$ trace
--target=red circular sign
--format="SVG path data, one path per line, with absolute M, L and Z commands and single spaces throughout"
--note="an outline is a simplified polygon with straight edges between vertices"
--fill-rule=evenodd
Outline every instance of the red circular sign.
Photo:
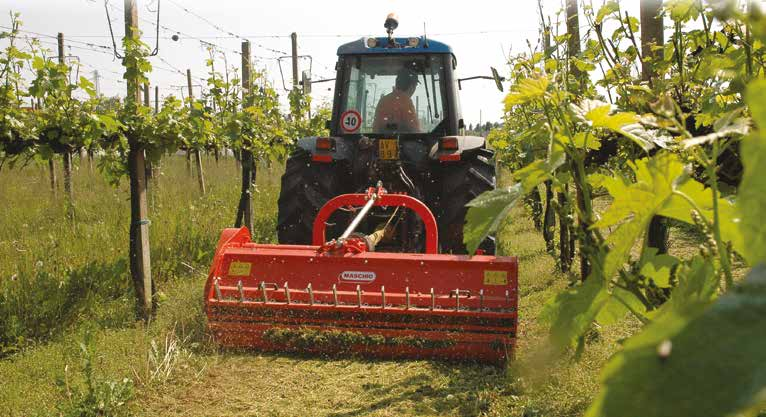
M 357 132 L 360 128 L 362 123 L 362 119 L 360 113 L 355 110 L 347 110 L 341 114 L 340 120 L 341 130 L 345 133 L 353 133 Z

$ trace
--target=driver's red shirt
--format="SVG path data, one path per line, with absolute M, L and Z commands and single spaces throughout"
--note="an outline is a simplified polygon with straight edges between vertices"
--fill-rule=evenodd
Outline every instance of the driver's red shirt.
M 403 132 L 420 133 L 420 126 L 416 111 L 411 99 L 406 93 L 396 89 L 393 89 L 392 93 L 384 96 L 380 99 L 376 109 L 373 127 L 373 132 L 382 132 L 390 130 L 395 130 L 399 132 Z M 395 124 L 396 128 L 389 127 L 388 124 Z

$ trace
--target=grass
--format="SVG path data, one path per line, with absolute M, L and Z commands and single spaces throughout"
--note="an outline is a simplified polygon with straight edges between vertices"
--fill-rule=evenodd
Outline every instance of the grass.
M 238 195 L 238 175 L 231 160 L 206 162 L 209 193 L 202 198 L 197 191 L 196 180 L 187 176 L 182 158 L 171 158 L 163 164 L 164 174 L 150 194 L 152 261 L 162 298 L 156 319 L 146 327 L 132 320 L 132 292 L 126 265 L 128 204 L 125 186 L 115 189 L 84 168 L 75 175 L 77 222 L 66 222 L 61 197 L 51 199 L 45 170 L 36 167 L 0 172 L 0 204 L 8 212 L 0 220 L 0 333 L 7 350 L 5 359 L 0 359 L 0 416 L 56 415 L 57 404 L 69 401 L 65 391 L 57 387 L 57 381 L 67 380 L 74 386 L 83 386 L 80 346 L 86 331 L 93 332 L 94 367 L 99 378 L 116 382 L 128 377 L 135 383 L 135 394 L 129 405 L 133 414 L 140 416 L 296 416 L 580 416 L 598 390 L 598 372 L 622 340 L 639 329 L 631 319 L 609 327 L 595 329 L 580 360 L 555 354 L 547 341 L 547 327 L 537 320 L 546 301 L 567 287 L 573 278 L 559 272 L 523 208 L 514 211 L 500 238 L 500 251 L 520 258 L 520 329 L 516 360 L 505 370 L 485 366 L 417 361 L 405 362 L 315 358 L 291 355 L 221 352 L 208 340 L 201 303 L 204 273 L 220 230 L 232 223 Z M 259 174 L 259 192 L 256 197 L 256 241 L 274 241 L 278 172 Z M 693 252 L 693 239 L 674 230 L 673 250 Z

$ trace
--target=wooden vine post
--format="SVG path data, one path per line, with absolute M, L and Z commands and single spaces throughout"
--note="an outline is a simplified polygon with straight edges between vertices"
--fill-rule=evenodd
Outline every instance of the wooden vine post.
M 205 180 L 200 155 L 200 151 L 197 147 L 194 152 L 195 160 L 195 164 L 198 175 L 198 183 L 201 194 L 204 195 L 206 194 Z M 189 105 L 190 111 L 193 107 L 194 99 L 193 95 L 192 82 L 190 69 L 187 69 L 187 82 L 189 98 Z
M 151 317 L 153 310 L 153 302 L 149 234 L 149 226 L 146 187 L 144 150 L 140 138 L 131 135 L 128 139 L 129 146 L 128 159 L 128 165 L 130 184 L 131 217 L 130 222 L 130 264 L 131 274 L 137 298 L 137 313 L 140 318 L 147 320 Z M 135 39 L 139 37 L 138 25 L 137 0 L 124 0 L 125 20 L 125 36 L 131 39 Z M 137 106 L 141 101 L 141 95 L 138 78 L 130 76 L 127 80 L 127 102 Z M 131 61 L 126 50 L 126 62 Z
M 55 167 L 55 161 L 54 159 L 55 157 L 53 153 L 48 160 L 49 180 L 52 194 L 55 200 L 57 193 L 57 186 L 58 182 Z M 43 107 L 41 98 L 37 97 L 37 105 L 36 107 L 39 112 Z
M 649 83 L 653 87 L 656 74 L 653 68 L 653 64 L 663 50 L 654 48 L 664 46 L 662 0 L 640 0 L 640 13 L 642 61 L 642 80 Z M 668 219 L 662 216 L 653 216 L 650 222 L 647 234 L 647 247 L 657 248 L 659 254 L 665 254 L 668 250 L 669 229 L 667 223 Z
M 582 249 L 589 246 L 593 241 L 590 230 L 589 232 L 591 219 L 588 217 L 589 210 L 585 207 L 591 204 L 586 198 L 586 191 L 581 188 L 588 186 L 584 179 L 579 177 L 585 174 L 574 167 L 576 190 L 576 200 L 580 215 L 578 221 L 580 240 L 580 269 L 581 279 L 585 280 L 590 273 L 590 265 L 587 254 Z M 566 24 L 568 36 L 568 56 L 572 58 L 576 57 L 580 52 L 579 9 L 577 0 L 566 0 Z M 570 65 L 568 69 L 576 79 L 580 80 L 580 86 L 584 85 L 583 73 L 574 65 Z M 568 255 L 572 256 L 573 252 Z
M 241 138 L 243 142 L 241 149 L 241 162 L 242 172 L 241 195 L 235 222 L 235 227 L 241 227 L 244 225 L 252 233 L 253 228 L 252 209 L 252 194 L 253 180 L 255 176 L 254 169 L 253 156 L 249 147 L 244 144 L 245 138 Z M 251 49 L 249 41 L 243 41 L 241 54 L 242 58 L 242 73 L 243 107 L 249 107 L 253 104 L 251 89 L 252 76 L 251 73 Z
M 72 207 L 74 201 L 73 197 L 72 182 L 72 152 L 69 150 L 65 150 L 62 156 L 63 160 L 64 187 L 68 217 L 72 218 L 73 214 Z M 58 33 L 57 39 L 58 47 L 58 63 L 65 66 L 65 56 L 64 37 L 63 33 Z

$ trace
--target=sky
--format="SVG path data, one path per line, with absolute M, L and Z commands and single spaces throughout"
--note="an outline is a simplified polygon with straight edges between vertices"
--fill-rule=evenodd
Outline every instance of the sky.
M 158 1 L 160 5 L 160 37 L 158 56 L 151 59 L 154 66 L 149 82 L 160 87 L 160 97 L 171 94 L 180 95 L 180 88 L 186 85 L 186 69 L 191 69 L 196 96 L 207 73 L 204 61 L 210 57 L 202 41 L 212 43 L 225 55 L 227 63 L 240 67 L 240 51 L 242 39 L 250 39 L 257 69 L 263 69 L 281 96 L 285 96 L 277 58 L 290 53 L 290 32 L 298 33 L 298 54 L 311 56 L 311 67 L 307 58 L 300 60 L 300 71 L 310 69 L 313 80 L 333 78 L 337 46 L 366 36 L 385 36 L 384 21 L 388 13 L 397 13 L 400 24 L 395 34 L 402 37 L 421 36 L 425 30 L 428 37 L 450 44 L 457 58 L 459 77 L 490 75 L 490 67 L 496 67 L 502 75 L 508 75 L 507 56 L 528 50 L 527 41 L 538 44 L 539 16 L 536 0 L 521 0 L 456 2 L 397 0 L 370 1 L 306 0 L 281 1 L 231 0 L 138 0 L 140 27 L 148 44 L 154 46 L 156 33 L 155 21 Z M 38 33 L 25 35 L 38 38 L 54 52 L 57 32 L 63 32 L 68 53 L 81 61 L 80 74 L 93 79 L 95 70 L 99 71 L 101 92 L 106 95 L 125 95 L 126 86 L 120 82 L 123 70 L 119 61 L 106 46 L 111 46 L 111 38 L 103 0 L 0 0 L 0 26 L 8 27 L 10 21 L 7 12 L 20 12 L 24 30 Z M 491 80 L 476 80 L 462 84 L 461 105 L 466 125 L 501 120 L 503 92 L 499 92 Z M 124 33 L 123 0 L 111 0 L 109 9 L 117 43 Z M 314 84 L 313 103 L 331 100 L 331 83 Z M 545 14 L 553 16 L 561 7 L 561 0 L 543 0 Z M 287 87 L 291 82 L 290 60 L 281 61 Z M 638 17 L 637 0 L 623 1 L 626 9 Z M 216 56 L 216 70 L 223 70 L 224 63 L 223 54 Z M 178 42 L 169 38 L 178 33 Z M 603 0 L 593 0 L 596 8 Z

